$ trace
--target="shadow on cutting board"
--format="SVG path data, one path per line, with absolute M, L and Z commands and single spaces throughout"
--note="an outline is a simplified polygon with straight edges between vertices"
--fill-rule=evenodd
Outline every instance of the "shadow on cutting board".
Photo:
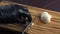
M 0 27 L 0 34 L 21 34 L 23 32 L 20 32 L 8 29 Z M 25 34 L 27 34 L 26 31 Z

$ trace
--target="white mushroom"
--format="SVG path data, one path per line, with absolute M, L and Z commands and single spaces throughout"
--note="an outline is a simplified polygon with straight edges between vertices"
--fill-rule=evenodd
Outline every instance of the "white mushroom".
M 46 23 L 50 23 L 51 21 L 52 16 L 48 14 L 50 13 L 46 12 L 43 12 L 41 15 L 41 20 Z

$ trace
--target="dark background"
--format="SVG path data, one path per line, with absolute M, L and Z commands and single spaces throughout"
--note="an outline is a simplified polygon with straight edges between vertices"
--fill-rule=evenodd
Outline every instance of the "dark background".
M 60 11 L 60 0 L 9 0 L 7 1 L 17 2 L 17 3 L 29 5 L 37 7 L 43 8 L 56 11 Z M 1 1 L 2 1 L 3 0 L 1 0 Z

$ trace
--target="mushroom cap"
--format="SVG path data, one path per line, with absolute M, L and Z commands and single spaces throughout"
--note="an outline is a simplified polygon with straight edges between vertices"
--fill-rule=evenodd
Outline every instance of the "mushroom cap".
M 43 12 L 41 15 L 41 20 L 46 23 L 50 23 L 51 21 L 51 17 L 52 19 L 51 14 L 50 16 L 48 12 Z

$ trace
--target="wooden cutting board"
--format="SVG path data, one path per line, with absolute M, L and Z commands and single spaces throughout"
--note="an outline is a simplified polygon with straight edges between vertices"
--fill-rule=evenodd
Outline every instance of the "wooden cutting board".
M 41 8 L 39 8 L 31 6 L 23 5 L 24 6 L 28 7 L 28 11 L 29 9 L 31 16 L 32 14 L 33 21 L 32 19 L 32 23 L 34 23 L 33 27 L 32 25 L 31 27 L 28 31 L 29 34 L 60 34 L 60 12 L 58 12 L 54 11 Z M 45 24 L 41 21 L 39 17 L 42 12 L 47 12 L 52 15 L 52 19 L 50 23 L 46 24 Z M 8 26 L 7 24 L 8 27 L 4 27 L 7 28 L 10 26 L 10 29 L 11 27 L 14 31 L 15 30 L 19 31 L 19 29 L 20 31 L 19 26 L 17 26 L 13 24 Z M 10 2 L 7 1 L 3 2 L 1 2 L 0 5 L 3 4 L 4 6 L 4 3 L 7 4 L 12 4 L 10 3 L 17 4 L 19 3 Z M 18 4 L 21 5 L 23 4 Z M 13 25 L 15 26 L 12 26 Z M 14 27 L 15 27 L 15 28 L 14 29 Z
M 34 25 L 30 28 L 32 29 L 29 29 L 28 33 L 31 34 L 60 34 L 60 12 L 56 12 L 51 10 L 44 9 L 35 7 L 28 7 L 30 12 L 31 12 L 31 14 L 34 20 L 33 21 Z M 42 12 L 48 12 L 51 16 L 52 14 L 52 19 L 50 23 L 46 24 L 45 24 L 41 21 L 39 17 Z

